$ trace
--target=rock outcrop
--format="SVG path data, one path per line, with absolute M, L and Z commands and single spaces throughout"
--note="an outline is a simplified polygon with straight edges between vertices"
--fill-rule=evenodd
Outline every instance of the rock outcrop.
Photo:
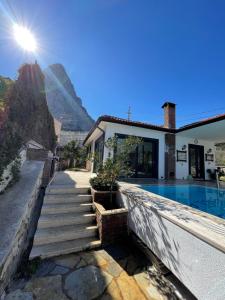
M 78 131 L 89 131 L 94 123 L 93 119 L 90 117 L 86 110 L 82 105 L 81 99 L 77 96 L 73 85 L 64 68 L 61 64 L 53 64 L 48 67 L 45 71 L 45 90 L 49 109 L 53 116 L 61 122 L 63 130 Z

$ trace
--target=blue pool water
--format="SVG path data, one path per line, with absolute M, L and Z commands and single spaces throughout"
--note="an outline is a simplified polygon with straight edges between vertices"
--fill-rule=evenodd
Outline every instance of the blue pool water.
M 225 190 L 219 191 L 215 188 L 211 188 L 194 185 L 182 185 L 168 186 L 162 185 L 154 186 L 142 185 L 141 188 L 145 190 L 162 196 L 197 209 L 203 211 L 221 218 L 225 219 Z

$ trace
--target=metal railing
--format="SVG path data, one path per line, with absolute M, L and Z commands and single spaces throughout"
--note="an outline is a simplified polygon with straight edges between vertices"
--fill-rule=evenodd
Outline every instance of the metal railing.
M 219 174 L 219 170 L 216 170 L 216 177 L 217 187 L 218 191 L 220 189 L 220 185 Z

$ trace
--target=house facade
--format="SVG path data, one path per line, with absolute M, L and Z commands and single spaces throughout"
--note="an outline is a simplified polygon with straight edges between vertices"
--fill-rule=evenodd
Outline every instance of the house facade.
M 119 142 L 128 136 L 136 136 L 142 138 L 143 143 L 137 147 L 135 151 L 130 155 L 130 162 L 134 171 L 133 176 L 139 178 L 174 179 L 186 179 L 190 177 L 203 180 L 209 178 L 209 173 L 214 171 L 216 167 L 215 158 L 216 145 L 225 141 L 225 114 L 194 123 L 176 129 L 176 104 L 166 101 L 162 107 L 164 111 L 164 125 L 162 126 L 128 120 L 110 116 L 100 116 L 88 134 L 83 144 L 88 146 L 90 152 L 97 154 L 100 160 L 105 161 L 109 154 L 108 150 L 103 144 L 108 138 L 116 136 L 119 144 Z M 88 169 L 95 173 L 95 167 L 94 163 L 88 162 Z

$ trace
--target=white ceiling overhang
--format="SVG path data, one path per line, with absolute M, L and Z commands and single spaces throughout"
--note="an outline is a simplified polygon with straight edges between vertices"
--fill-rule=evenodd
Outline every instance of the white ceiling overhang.
M 209 124 L 201 125 L 197 127 L 189 129 L 184 130 L 177 133 L 177 136 L 182 136 L 199 139 L 207 140 L 211 141 L 215 141 L 216 143 L 225 142 L 225 120 L 220 120 L 222 121 L 217 121 Z

